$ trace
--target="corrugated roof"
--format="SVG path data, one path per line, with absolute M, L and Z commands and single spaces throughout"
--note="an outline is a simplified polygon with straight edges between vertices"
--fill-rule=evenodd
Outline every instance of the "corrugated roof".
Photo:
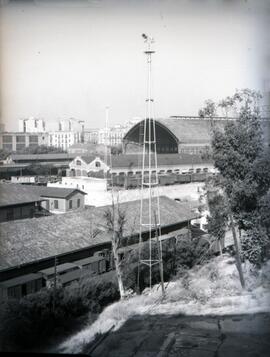
M 211 140 L 211 134 L 213 127 L 223 129 L 225 124 L 227 121 L 225 120 L 200 118 L 196 119 L 174 118 L 166 118 L 164 119 L 157 119 L 157 121 L 168 128 L 178 139 L 180 144 L 182 143 L 191 144 L 210 144 Z
M 0 266 L 5 267 L 16 266 L 20 264 L 29 263 L 39 259 L 46 258 L 84 248 L 106 242 L 110 242 L 111 238 L 107 230 L 107 224 L 103 214 L 112 206 L 103 206 L 105 207 L 83 209 L 60 215 L 6 222 L 0 224 Z M 163 227 L 186 221 L 196 218 L 198 215 L 191 210 L 188 203 L 180 203 L 163 196 L 160 199 L 161 225 Z M 139 222 L 140 200 L 120 204 L 120 210 L 126 212 L 126 223 L 124 227 L 124 236 L 129 236 L 132 234 L 138 234 L 140 226 Z M 93 238 L 91 238 L 91 231 L 99 233 Z M 144 211 L 144 219 L 148 218 L 146 208 Z M 152 220 L 154 223 L 154 216 L 152 213 Z

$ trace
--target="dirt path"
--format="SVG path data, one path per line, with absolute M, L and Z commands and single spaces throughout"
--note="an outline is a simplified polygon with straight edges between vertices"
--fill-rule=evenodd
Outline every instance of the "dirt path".
M 270 352 L 270 314 L 258 314 L 254 315 L 234 316 L 197 317 L 154 315 L 140 316 L 136 316 L 126 322 L 122 328 L 117 331 L 110 333 L 95 349 L 91 351 L 91 346 L 87 346 L 84 352 L 93 357 L 103 356 L 104 357 L 174 357 L 178 356 L 182 357 L 205 357 L 203 356 L 223 357 L 227 356 L 234 357 L 239 356 L 268 357 Z

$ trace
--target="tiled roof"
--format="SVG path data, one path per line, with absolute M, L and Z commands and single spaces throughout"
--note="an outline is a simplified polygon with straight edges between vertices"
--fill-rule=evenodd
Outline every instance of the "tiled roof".
M 85 195 L 86 195 L 86 193 L 78 189 L 57 187 L 51 187 L 39 186 L 35 186 L 35 189 L 39 192 L 41 197 L 47 197 L 60 198 L 64 198 L 66 199 L 76 193 L 79 192 Z
M 33 190 L 29 190 L 29 186 L 25 186 L 17 184 L 11 184 L 1 183 L 0 186 L 0 207 L 8 206 L 26 203 L 36 202 L 41 201 L 40 195 L 35 191 Z
M 32 202 L 39 201 L 43 199 L 43 197 L 62 198 L 66 199 L 71 196 L 77 192 L 84 194 L 84 192 L 77 189 L 72 188 L 48 187 L 44 186 L 24 185 L 19 184 L 15 183 L 14 184 L 8 183 L 0 183 L 0 206 L 8 206 Z
M 202 159 L 200 155 L 190 154 L 185 154 L 183 153 L 179 154 L 157 154 L 157 166 L 171 166 L 175 165 L 194 164 L 198 164 L 209 163 L 212 161 L 208 160 Z M 126 168 L 141 167 L 142 158 L 142 154 L 128 154 L 124 155 L 118 155 L 112 156 L 112 168 Z M 145 164 L 148 165 L 148 155 L 145 158 Z M 152 163 L 154 166 L 154 155 L 151 155 Z
M 47 154 L 12 154 L 11 157 L 13 161 L 33 161 L 33 160 L 37 161 L 56 160 L 71 160 L 75 158 L 76 156 L 75 154 L 59 153 L 49 153 Z
M 103 206 L 105 207 L 83 209 L 63 214 L 37 218 L 6 222 L 0 224 L 0 265 L 4 268 L 32 262 L 39 259 L 46 258 L 84 248 L 106 242 L 110 242 L 110 235 L 107 231 L 107 224 L 103 214 L 112 206 Z M 163 196 L 160 199 L 161 227 L 168 226 L 187 221 L 196 218 L 198 215 L 191 210 L 188 203 L 180 203 Z M 139 233 L 140 200 L 120 204 L 120 210 L 126 212 L 126 223 L 124 227 L 124 236 L 128 236 Z M 144 211 L 144 219 L 147 219 L 147 208 Z M 94 238 L 91 238 L 91 232 L 94 232 Z M 152 214 L 152 222 L 154 222 L 154 214 Z
M 158 166 L 170 166 L 174 165 L 195 164 L 202 164 L 211 163 L 210 159 L 202 159 L 201 155 L 183 153 L 179 154 L 157 154 L 157 162 Z M 131 169 L 135 167 L 141 167 L 142 154 L 122 154 L 118 155 L 111 155 L 112 168 L 129 168 Z M 101 158 L 99 159 L 104 160 L 104 156 L 100 155 L 78 156 L 84 161 L 88 164 L 92 162 L 96 157 Z M 145 164 L 148 165 L 148 155 L 145 158 Z M 154 166 L 154 155 L 151 155 L 152 163 Z

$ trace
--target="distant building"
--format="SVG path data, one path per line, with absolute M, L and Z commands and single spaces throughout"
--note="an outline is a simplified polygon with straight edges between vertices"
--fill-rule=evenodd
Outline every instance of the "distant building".
M 101 171 L 105 172 L 109 171 L 109 167 L 104 161 L 104 159 L 99 156 L 94 155 L 88 156 L 79 156 L 75 157 L 73 161 L 69 164 L 69 170 L 67 170 L 67 176 L 82 176 L 86 177 L 90 175 L 88 174 L 92 172 L 97 172 Z
M 39 132 L 33 133 L 27 132 L 7 132 L 1 133 L 0 131 L 0 149 L 2 149 L 8 151 L 19 151 L 24 149 L 28 147 L 36 147 L 42 145 L 48 145 L 48 134 L 44 132 Z
M 19 119 L 19 132 L 30 133 L 37 133 L 46 132 L 46 128 L 45 121 L 42 119 L 35 118 L 33 117 L 29 117 L 31 118 L 27 118 Z
M 108 156 L 110 152 L 110 148 L 105 146 L 106 145 L 100 144 L 89 143 L 83 142 L 85 143 L 78 143 L 71 146 L 67 149 L 68 153 L 71 154 L 84 155 L 82 156 L 93 155 L 104 155 L 106 150 L 107 152 Z
M 42 204 L 41 204 L 43 208 L 50 212 L 55 214 L 64 213 L 77 209 L 85 208 L 85 197 L 86 193 L 77 189 L 71 188 L 41 187 L 37 189 L 40 193 L 40 196 L 43 200 Z
M 48 187 L 67 188 L 80 190 L 86 193 L 85 200 L 85 205 L 94 206 L 100 206 L 104 204 L 104 195 L 107 194 L 107 180 L 103 178 L 85 177 L 62 177 L 61 181 L 53 183 L 48 183 Z
M 63 131 L 55 131 L 53 132 L 49 132 L 49 146 L 51 146 L 63 149 L 63 150 L 67 150 L 70 146 L 77 143 L 81 143 L 83 139 L 82 138 L 82 134 L 81 132 Z
M 59 163 L 59 165 L 63 163 L 68 165 L 68 164 L 77 156 L 73 154 L 61 153 L 49 153 L 47 154 L 10 154 L 6 160 L 4 161 L 7 163 L 18 163 L 16 164 L 27 163 L 35 164 L 39 165 L 42 164 Z
M 121 174 L 127 175 L 134 174 L 141 174 L 142 168 L 141 155 L 131 154 L 124 154 L 120 155 L 112 155 L 110 160 L 108 160 L 108 166 L 104 161 L 104 156 L 77 156 L 69 165 L 69 170 L 67 170 L 67 176 L 89 176 L 90 172 L 104 171 L 105 172 L 110 171 L 110 173 L 118 175 Z M 184 154 L 160 154 L 157 156 L 158 172 L 159 174 L 174 173 L 203 172 L 215 172 L 214 166 L 210 159 L 202 159 L 200 155 Z
M 58 188 L 42 186 L 27 186 L 19 184 L 1 183 L 0 186 L 0 222 L 28 218 L 38 217 L 43 214 L 50 213 L 63 213 L 85 207 L 85 197 L 86 193 L 76 188 Z
M 71 118 L 72 119 L 59 120 L 58 124 L 58 128 L 54 131 L 49 131 L 49 146 L 60 148 L 66 150 L 71 146 L 75 144 L 84 142 L 84 121 L 82 121 Z
M 0 133 L 4 132 L 5 130 L 5 125 L 2 123 L 0 123 Z
M 95 207 L 68 213 L 61 215 L 54 215 L 32 220 L 17 221 L 0 224 L 0 235 L 6 238 L 1 241 L 0 260 L 0 282 L 9 280 L 25 274 L 35 273 L 43 269 L 54 266 L 56 256 L 60 264 L 69 263 L 86 258 L 103 249 L 111 249 L 111 234 L 106 228 L 106 224 L 105 212 L 112 206 L 106 206 L 102 207 Z M 190 209 L 189 203 L 184 203 L 178 202 L 161 195 L 160 200 L 161 226 L 161 233 L 162 239 L 171 239 L 180 240 L 183 229 L 188 230 L 191 221 L 199 216 L 195 211 Z M 138 243 L 140 231 L 140 200 L 130 202 L 120 203 L 120 210 L 126 213 L 126 220 L 122 245 Z M 143 241 L 149 238 L 149 228 L 145 227 L 142 232 Z M 16 252 L 14 255 L 14 248 L 16 248 Z M 154 236 L 155 228 L 152 231 Z M 18 248 L 23 246 L 23 250 Z M 72 229 L 69 228 L 72 223 Z M 147 215 L 147 211 L 143 214 Z
M 193 154 L 208 153 L 211 146 L 211 140 L 214 129 L 224 130 L 225 124 L 236 120 L 236 118 L 222 117 L 206 117 L 202 118 L 193 116 L 174 116 L 167 118 L 159 118 L 155 120 L 156 140 L 157 154 L 165 154 L 188 153 Z M 123 139 L 123 148 L 125 153 L 129 154 L 136 153 L 142 150 L 144 127 L 144 120 L 138 122 L 129 129 Z M 270 120 L 267 118 L 263 118 L 261 123 L 265 141 L 270 142 L 270 137 L 269 133 L 270 127 Z
M 123 125 L 119 125 L 119 124 L 106 128 L 99 129 L 98 134 L 98 143 L 100 144 L 104 144 L 110 146 L 114 146 L 121 145 L 123 141 L 123 139 L 130 128 L 134 126 L 140 120 L 142 119 L 138 118 L 134 118 Z
M 84 142 L 87 143 L 98 144 L 99 130 L 100 129 L 85 129 L 84 132 Z

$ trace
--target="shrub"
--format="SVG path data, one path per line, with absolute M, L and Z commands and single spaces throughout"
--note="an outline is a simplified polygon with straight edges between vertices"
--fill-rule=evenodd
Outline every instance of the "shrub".
M 57 339 L 65 337 L 79 327 L 87 319 L 91 321 L 95 318 L 97 312 L 100 312 L 106 305 L 119 298 L 119 294 L 116 279 L 99 277 L 88 276 L 65 288 L 57 288 L 55 296 L 55 310 L 53 306 L 54 293 L 53 289 L 48 290 L 44 289 L 37 293 L 29 295 L 19 300 L 9 300 L 3 304 L 0 309 L 0 346 L 2 343 L 2 350 L 26 350 L 32 348 L 46 346 Z
M 260 227 L 255 226 L 244 232 L 241 238 L 242 248 L 242 254 L 243 258 L 248 259 L 252 263 L 259 266 L 263 263 L 264 259 L 267 255 L 266 252 L 269 247 L 269 238 L 267 235 L 266 230 Z

